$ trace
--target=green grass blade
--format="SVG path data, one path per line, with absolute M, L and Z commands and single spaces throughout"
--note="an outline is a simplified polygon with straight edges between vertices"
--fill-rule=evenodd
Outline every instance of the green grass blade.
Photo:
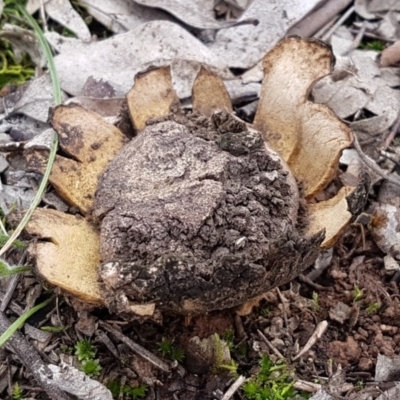
M 24 324 L 26 320 L 32 316 L 35 313 L 42 308 L 48 305 L 53 299 L 54 298 L 51 298 L 35 306 L 26 312 L 10 325 L 8 329 L 0 336 L 0 348 L 4 345 L 19 328 Z
M 61 90 L 57 73 L 55 66 L 52 52 L 46 39 L 43 34 L 42 30 L 34 18 L 28 13 L 24 7 L 19 5 L 18 7 L 21 13 L 33 29 L 44 53 L 46 58 L 48 67 L 50 74 L 53 86 L 53 90 L 55 102 L 55 105 L 61 104 L 62 101 L 61 96 Z
M 19 236 L 30 219 L 35 209 L 40 202 L 47 185 L 51 172 L 55 158 L 58 146 L 58 136 L 55 132 L 54 137 L 45 172 L 37 192 L 28 210 L 19 224 L 13 233 L 0 251 L 0 258 L 11 247 L 13 243 Z M 52 53 L 50 48 L 38 24 L 26 10 L 23 6 L 18 6 L 21 12 L 29 23 L 33 28 L 47 59 L 48 66 L 53 85 L 55 104 L 57 105 L 61 103 L 61 91 Z

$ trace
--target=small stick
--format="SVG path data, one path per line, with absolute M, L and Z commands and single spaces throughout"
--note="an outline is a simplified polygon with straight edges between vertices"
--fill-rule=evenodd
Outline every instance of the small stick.
M 335 17 L 344 9 L 349 6 L 353 2 L 350 0 L 328 0 L 320 7 L 313 11 L 302 19 L 288 31 L 287 35 L 297 35 L 303 37 L 311 37 Z
M 265 336 L 260 330 L 257 330 L 257 331 L 259 335 L 262 339 L 267 345 L 274 353 L 276 356 L 282 360 L 285 360 L 285 358 L 272 344 Z
M 374 172 L 382 178 L 387 180 L 391 183 L 397 186 L 400 186 L 400 180 L 397 179 L 392 177 L 393 176 L 388 175 L 376 164 L 374 160 L 373 160 L 363 152 L 356 136 L 357 135 L 353 135 L 354 137 L 354 146 L 358 153 L 362 161 Z
M 381 148 L 380 152 L 379 152 L 381 156 L 389 160 L 394 163 L 397 167 L 400 167 L 400 163 L 398 159 L 397 161 L 391 154 L 386 151 L 382 149 Z
M 317 326 L 313 334 L 308 341 L 304 347 L 292 360 L 294 361 L 302 356 L 311 349 L 312 346 L 316 343 L 318 339 L 320 339 L 326 330 L 328 326 L 328 322 L 326 321 L 321 321 Z
M 383 145 L 382 150 L 386 150 L 389 146 L 395 137 L 400 127 L 400 110 L 399 112 L 394 125 L 393 125 L 391 130 L 389 134 L 385 140 Z
M 1 302 L 0 307 L 0 312 L 4 312 L 8 306 L 9 302 L 10 302 L 16 288 L 18 284 L 20 276 L 20 274 L 16 274 L 11 277 L 11 278 L 7 286 L 6 292 Z
M 106 330 L 127 346 L 134 352 L 158 368 L 166 372 L 170 372 L 170 368 L 169 365 L 156 356 L 140 345 L 136 343 L 120 332 L 111 326 L 99 320 L 99 324 Z
M 44 0 L 40 0 L 40 16 L 42 20 L 43 26 L 43 28 L 44 32 L 48 32 L 48 28 L 46 18 L 46 16 L 44 4 Z
M 314 37 L 319 39 L 320 38 L 330 29 L 335 22 L 336 22 L 337 18 L 336 17 L 331 20 L 317 32 L 315 33 Z
M 36 380 L 43 388 L 51 399 L 56 400 L 72 400 L 71 397 L 66 394 L 53 383 L 52 382 L 52 373 L 47 364 L 44 363 L 40 356 L 30 343 L 25 338 L 18 330 L 8 341 L 8 343 L 26 368 L 29 369 Z M 0 335 L 7 330 L 11 324 L 3 312 L 0 312 Z
M 287 300 L 283 295 L 280 290 L 278 286 L 276 289 L 276 290 L 282 304 L 282 308 L 285 325 L 286 328 L 289 328 L 289 324 L 288 322 L 286 308 Z M 285 333 L 291 344 L 293 344 L 293 340 L 292 335 L 289 335 L 286 329 Z
M 241 375 L 236 380 L 229 388 L 226 392 L 221 399 L 222 400 L 229 400 L 235 393 L 245 381 L 246 379 L 245 377 Z
M 361 42 L 365 33 L 367 26 L 367 25 L 366 21 L 363 21 L 363 24 L 361 28 L 354 39 L 349 49 L 342 54 L 342 56 L 346 56 L 351 52 L 356 49 L 357 49 Z
M 342 16 L 332 27 L 322 38 L 322 40 L 327 41 L 333 34 L 343 23 L 354 11 L 355 9 L 355 7 L 353 6 L 349 8 Z
M 304 391 L 310 393 L 314 393 L 321 389 L 322 389 L 323 386 L 320 384 L 309 382 L 302 380 L 298 380 L 294 382 L 294 386 L 293 387 L 298 390 Z
M 10 280 L 7 287 L 4 297 L 1 300 L 0 308 L 0 312 L 4 312 L 6 309 L 9 303 L 18 284 L 20 278 L 20 274 L 15 274 Z M 25 261 L 26 256 L 26 252 L 24 252 L 18 264 L 18 266 L 22 266 L 22 265 Z

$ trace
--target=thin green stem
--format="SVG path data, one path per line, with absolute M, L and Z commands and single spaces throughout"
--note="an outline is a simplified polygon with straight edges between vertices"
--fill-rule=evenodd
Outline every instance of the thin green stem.
M 0 250 L 0 257 L 4 255 L 21 233 L 30 219 L 35 209 L 39 204 L 41 200 L 49 179 L 55 158 L 58 146 L 58 136 L 56 132 L 54 132 L 54 138 L 52 144 L 46 169 L 37 192 L 28 210 L 19 224 L 9 239 Z M 38 24 L 26 10 L 22 6 L 18 6 L 19 10 L 34 30 L 37 37 L 46 57 L 49 70 L 53 85 L 55 105 L 61 104 L 61 91 L 52 53 L 50 48 Z
M 0 337 L 0 349 L 11 337 L 25 322 L 30 317 L 39 310 L 49 304 L 53 299 L 53 297 L 33 307 L 22 315 L 8 327 L 8 328 Z

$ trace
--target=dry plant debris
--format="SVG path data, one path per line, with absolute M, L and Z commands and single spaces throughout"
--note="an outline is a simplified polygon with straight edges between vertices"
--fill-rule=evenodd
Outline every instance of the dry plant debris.
M 352 143 L 351 131 L 327 107 L 309 102 L 307 96 L 314 81 L 330 72 L 331 56 L 329 48 L 319 42 L 290 38 L 281 41 L 264 59 L 266 74 L 254 129 L 229 113 L 230 103 L 219 77 L 202 68 L 193 88 L 195 112 L 185 116 L 178 107 L 168 68 L 152 70 L 136 78 L 134 87 L 127 96 L 129 110 L 138 135 L 117 153 L 123 142 L 122 134 L 93 113 L 78 106 L 62 106 L 55 109 L 51 118 L 52 126 L 59 132 L 63 149 L 72 159 L 58 157 L 52 182 L 65 201 L 80 208 L 85 216 L 93 206 L 91 216 L 100 227 L 100 294 L 108 307 L 122 315 L 152 313 L 154 308 L 184 313 L 203 312 L 235 306 L 293 279 L 316 260 L 321 243 L 330 247 L 351 218 L 345 197 L 355 188 L 343 188 L 333 200 L 307 206 L 299 193 L 295 177 L 303 184 L 308 201 L 329 183 L 333 176 L 341 150 Z M 90 293 L 96 293 L 98 286 L 93 278 L 65 289 L 83 300 Z M 63 237 L 64 224 L 57 225 L 58 234 L 49 232 L 52 228 L 34 230 L 31 222 L 27 232 L 43 237 Z M 52 275 L 68 267 L 61 256 L 53 268 Z M 28 156 L 33 168 L 41 164 L 39 155 L 31 152 Z M 35 216 L 37 225 L 46 219 L 47 210 L 42 210 Z M 90 221 L 78 220 L 88 230 L 93 229 Z M 73 249 L 78 257 L 86 257 L 78 246 Z M 286 90 L 287 76 L 292 76 L 290 90 Z M 92 258 L 80 264 L 92 266 Z M 145 108 L 137 99 L 143 95 Z M 38 263 L 43 262 L 34 248 Z M 47 278 L 43 268 L 38 267 L 43 276 Z M 282 152 L 282 157 L 268 145 Z

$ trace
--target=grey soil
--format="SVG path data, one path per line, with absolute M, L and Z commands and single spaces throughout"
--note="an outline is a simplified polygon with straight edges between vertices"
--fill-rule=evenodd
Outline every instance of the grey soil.
M 228 114 L 217 113 L 211 119 L 193 114 L 189 119 L 177 115 L 172 120 L 156 121 L 126 145 L 111 163 L 102 177 L 96 194 L 94 215 L 101 221 L 101 254 L 103 262 L 100 269 L 103 295 L 110 309 L 122 314 L 129 314 L 131 304 L 155 303 L 160 310 L 183 312 L 200 312 L 231 307 L 293 279 L 315 260 L 323 234 L 307 238 L 296 228 L 299 203 L 297 186 L 287 168 L 276 153 L 267 148 L 260 134 Z

